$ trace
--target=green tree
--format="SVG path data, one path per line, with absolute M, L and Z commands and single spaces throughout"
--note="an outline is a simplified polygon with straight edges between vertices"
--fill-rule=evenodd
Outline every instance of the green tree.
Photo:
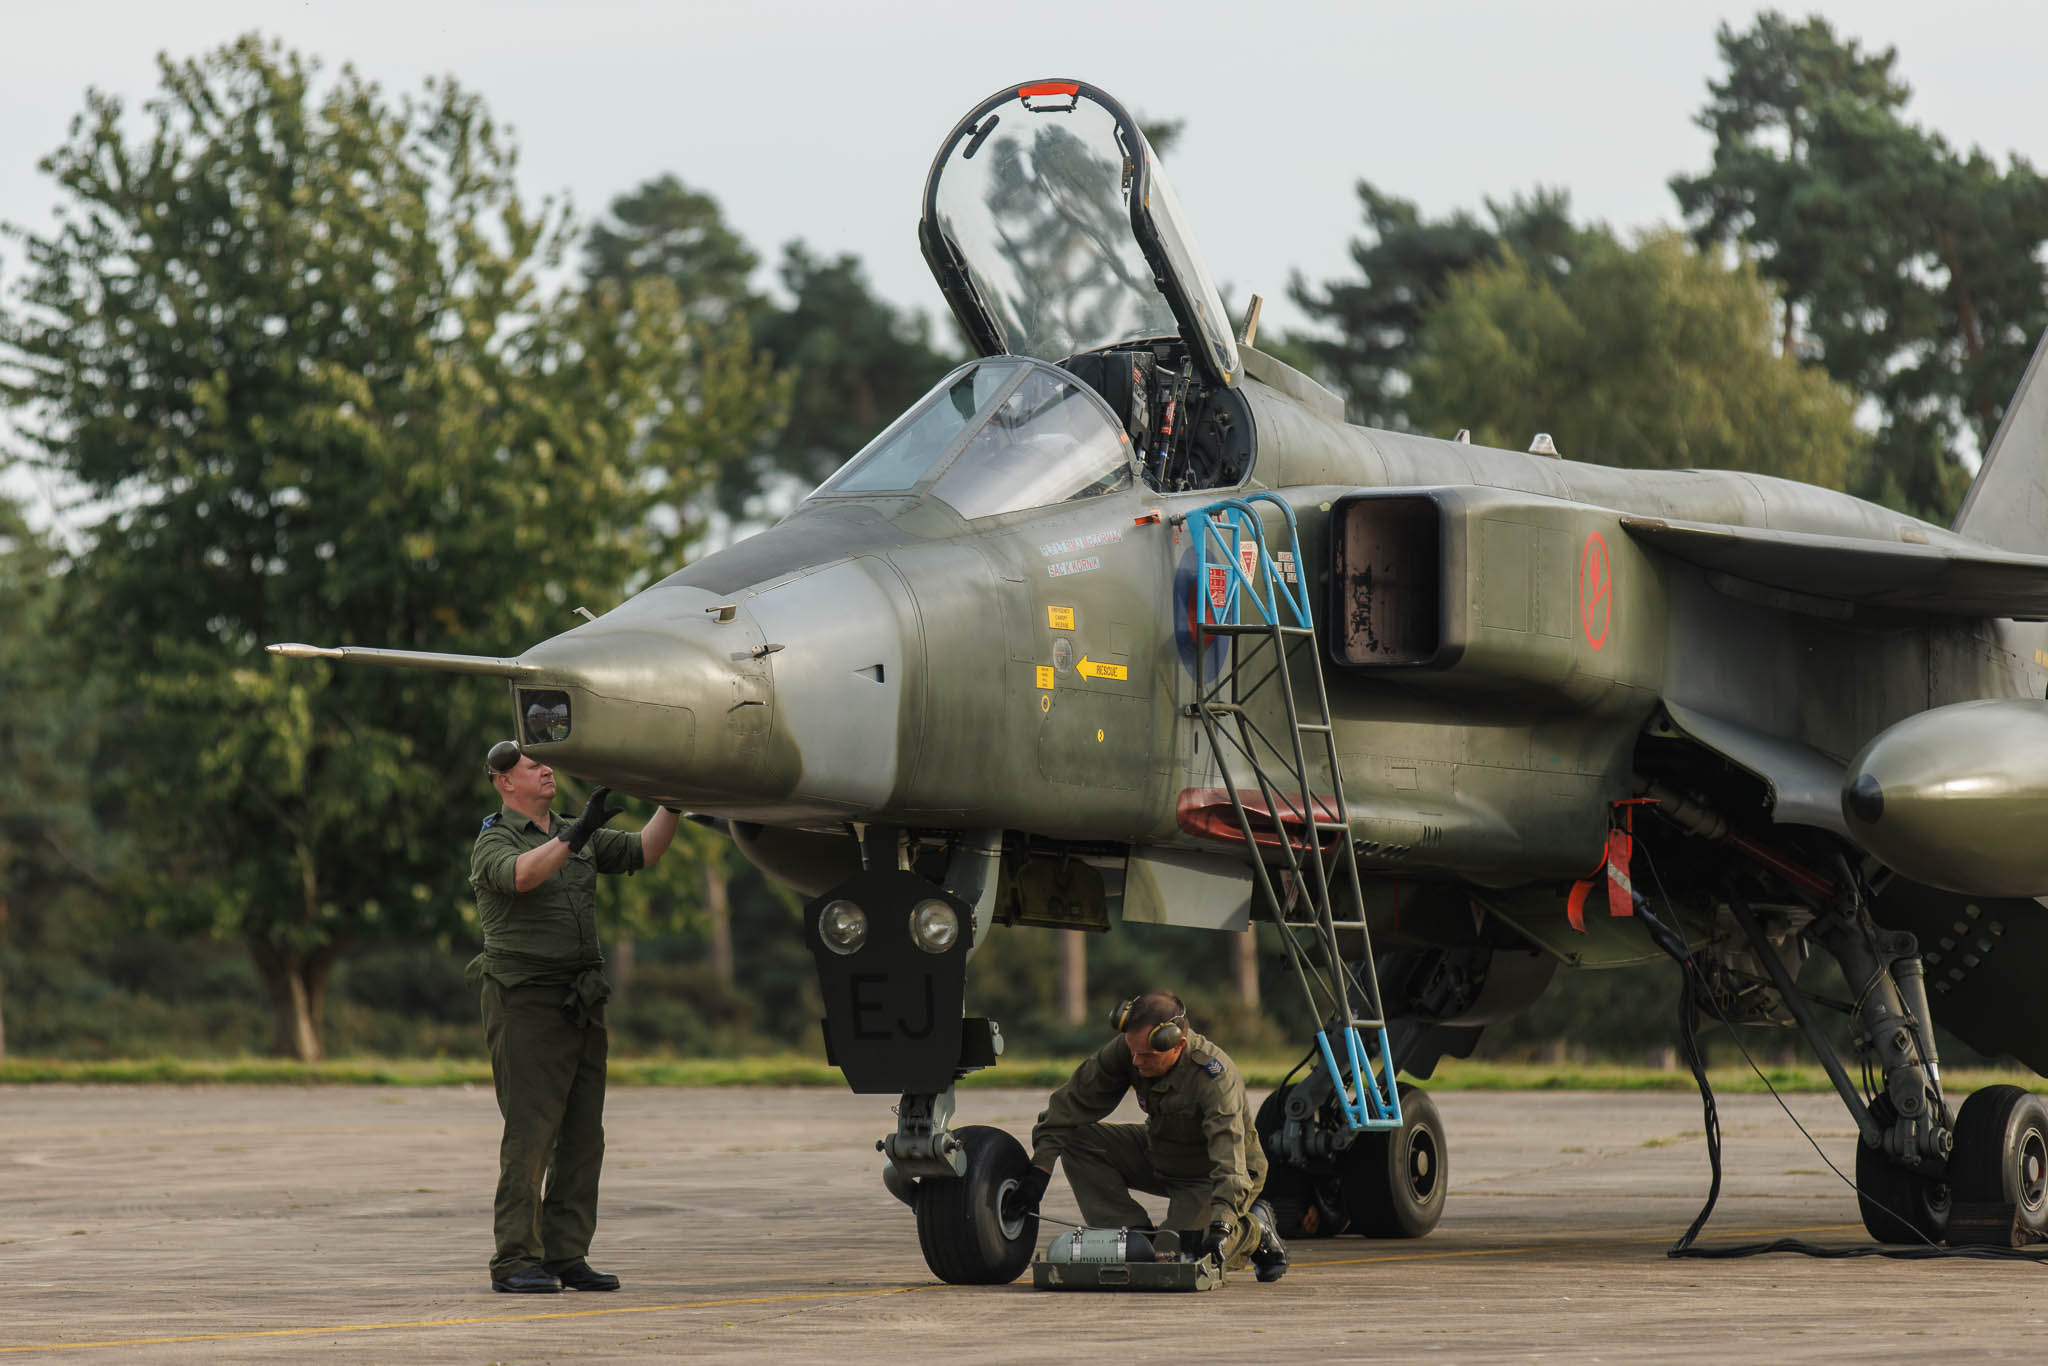
M 1716 138 L 1711 169 L 1670 182 L 1698 243 L 1741 245 L 1782 290 L 1785 347 L 1824 366 L 1831 376 L 1874 400 L 1881 410 L 1881 429 L 1852 485 L 1857 492 L 1923 516 L 1946 519 L 1969 481 L 1956 447 L 1965 436 L 1986 447 L 2048 316 L 2048 269 L 2039 250 L 2048 239 L 2048 181 L 2016 156 L 2005 169 L 1977 149 L 1965 156 L 1903 116 L 1910 89 L 1895 75 L 1896 51 L 1869 53 L 1816 16 L 1797 23 L 1772 10 L 1741 33 L 1724 24 L 1717 35 L 1726 70 L 1697 121 Z
M 751 344 L 764 352 L 788 390 L 787 420 L 761 428 L 744 458 L 723 466 L 716 501 L 727 515 L 739 518 L 764 490 L 793 481 L 807 488 L 821 481 L 934 384 L 958 359 L 933 348 L 923 316 L 907 316 L 874 295 L 855 256 L 819 259 L 800 241 L 786 245 L 778 272 L 787 304 L 754 293 L 748 281 L 758 259 L 724 220 L 716 200 L 664 174 L 613 200 L 605 220 L 592 228 L 584 244 L 583 275 L 591 288 L 606 280 L 622 286 L 650 278 L 670 282 L 693 316 L 726 323 L 734 346 Z
M 789 422 L 756 463 L 756 483 L 780 471 L 807 486 L 820 482 L 940 379 L 960 358 L 934 347 L 923 315 L 907 315 L 874 294 L 856 257 L 844 253 L 827 261 L 815 256 L 800 241 L 786 244 L 778 275 L 789 304 L 763 307 L 753 318 L 754 336 L 793 383 Z
M 1570 222 L 1568 194 L 1544 189 L 1500 203 L 1486 201 L 1491 227 L 1462 211 L 1440 220 L 1426 220 L 1415 205 L 1361 181 L 1356 185 L 1368 234 L 1350 246 L 1359 277 L 1312 286 L 1296 275 L 1289 293 L 1310 318 L 1336 332 L 1335 337 L 1308 335 L 1277 339 L 1270 348 L 1303 358 L 1347 396 L 1348 414 L 1353 421 L 1396 428 L 1408 425 L 1407 394 L 1421 328 L 1452 278 L 1511 250 L 1552 279 L 1568 274 L 1583 247 L 1587 233 Z
M 0 695 L 7 700 L 0 712 L 0 1056 L 6 1055 L 6 977 L 15 946 L 38 943 L 44 922 L 100 898 L 113 852 L 94 820 L 90 805 L 90 769 L 99 726 L 101 686 L 83 678 L 58 626 L 72 605 L 60 550 L 29 526 L 16 503 L 0 496 L 0 622 Z
M 553 295 L 543 286 L 571 244 L 574 224 L 554 204 L 526 205 L 513 188 L 514 153 L 477 98 L 444 79 L 395 102 L 347 68 L 325 81 L 313 62 L 251 35 L 193 61 L 160 60 L 161 84 L 134 131 L 116 98 L 93 91 L 67 142 L 42 163 L 66 196 L 52 235 L 20 234 L 28 266 L 0 340 L 26 440 L 105 508 L 77 562 L 79 643 L 113 695 L 100 798 L 138 846 L 126 891 L 152 924 L 241 939 L 268 989 L 279 1052 L 317 1057 L 321 998 L 336 958 L 367 937 L 451 938 L 464 930 L 466 837 L 485 808 L 477 755 L 504 726 L 503 693 L 435 676 L 287 664 L 262 654 L 265 641 L 312 639 L 499 654 L 572 625 L 576 605 L 607 606 L 650 567 L 673 563 L 694 528 L 684 513 L 718 461 L 736 456 L 776 412 L 775 385 L 753 354 L 694 324 L 665 280 Z
M 1442 433 L 1469 427 L 1476 442 L 1519 449 L 1538 431 L 1550 431 L 1568 458 L 1645 468 L 1722 468 L 1754 471 L 1842 488 L 1860 447 L 1850 395 L 1826 377 L 1775 350 L 1772 296 L 1747 263 L 1730 270 L 1667 231 L 1650 235 L 1633 249 L 1605 237 L 1583 248 L 1576 269 L 1558 280 L 1513 253 L 1454 277 L 1422 327 L 1407 409 L 1418 427 Z
M 751 314 L 759 303 L 748 283 L 759 262 L 751 248 L 726 224 L 717 201 L 665 173 L 612 200 L 606 219 L 591 225 L 583 246 L 583 273 L 590 284 L 609 281 L 625 290 L 641 278 L 665 278 L 673 284 L 685 309 L 692 317 L 715 322 Z

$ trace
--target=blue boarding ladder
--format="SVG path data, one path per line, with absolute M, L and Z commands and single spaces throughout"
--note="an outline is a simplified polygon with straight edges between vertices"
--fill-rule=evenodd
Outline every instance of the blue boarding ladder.
M 1403 1121 L 1328 701 L 1294 511 L 1275 493 L 1260 492 L 1207 504 L 1176 518 L 1196 537 L 1195 700 L 1186 710 L 1201 722 L 1223 778 L 1263 903 L 1269 908 L 1317 1029 L 1314 1040 L 1346 1133 L 1398 1129 Z M 1257 503 L 1277 509 L 1287 533 L 1286 565 L 1275 563 Z M 1209 636 L 1228 639 L 1226 661 L 1212 680 L 1208 675 Z M 1232 754 L 1257 790 L 1257 812 L 1233 770 Z M 1277 852 L 1281 886 L 1277 887 L 1262 848 Z M 1276 709 L 1285 715 L 1284 735 L 1267 734 Z M 1256 703 L 1269 690 L 1281 706 Z M 1344 951 L 1344 936 L 1356 936 L 1351 956 Z M 1327 775 L 1327 791 L 1317 792 L 1317 774 Z

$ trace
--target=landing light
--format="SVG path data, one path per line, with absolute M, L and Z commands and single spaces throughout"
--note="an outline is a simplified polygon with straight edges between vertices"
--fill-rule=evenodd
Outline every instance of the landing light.
M 828 948 L 841 955 L 849 955 L 860 949 L 865 942 L 868 930 L 868 922 L 864 911 L 854 903 L 846 900 L 836 900 L 827 904 L 820 913 L 819 922 L 820 937 Z
M 919 948 L 929 953 L 941 954 L 950 949 L 957 939 L 959 931 L 959 916 L 950 904 L 936 899 L 926 899 L 913 907 L 910 917 L 911 938 Z

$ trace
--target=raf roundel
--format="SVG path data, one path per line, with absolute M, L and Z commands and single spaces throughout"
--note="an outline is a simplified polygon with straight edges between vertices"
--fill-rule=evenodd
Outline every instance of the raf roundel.
M 1613 594 L 1612 565 L 1604 538 L 1597 531 L 1589 534 L 1582 548 L 1579 578 L 1579 597 L 1584 637 L 1593 650 L 1601 650 L 1607 640 L 1612 622 Z

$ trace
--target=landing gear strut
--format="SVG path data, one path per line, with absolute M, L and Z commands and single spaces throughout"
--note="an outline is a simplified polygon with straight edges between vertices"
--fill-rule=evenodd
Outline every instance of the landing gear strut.
M 1846 860 L 1837 856 L 1838 877 L 1826 877 L 1734 829 L 1705 804 L 1640 778 L 1637 785 L 1662 816 L 1689 834 L 1739 851 L 1814 908 L 1808 924 L 1784 915 L 1769 928 L 1740 895 L 1730 895 L 1726 909 L 1783 1005 L 1804 1033 L 1860 1130 L 1855 1177 L 1866 1231 L 1881 1243 L 2017 1246 L 2048 1239 L 2048 1101 L 2015 1086 L 1993 1086 L 1973 1094 L 1953 1116 L 1943 1093 L 1920 952 L 1914 934 L 1884 930 L 1871 917 L 1862 880 Z M 1823 947 L 1838 963 L 1851 990 L 1855 1051 L 1873 1084 L 1867 1093 L 1856 1086 L 1782 957 L 1796 937 Z
M 1833 955 L 1854 990 L 1859 1028 L 1854 1043 L 1867 1065 L 1875 1065 L 1883 1079 L 1882 1089 L 1866 1103 L 1757 919 L 1739 899 L 1730 907 L 1757 959 L 1763 964 L 1858 1124 L 1857 1182 L 1860 1210 L 1867 1231 L 1880 1243 L 1940 1243 L 1946 1236 L 1951 1198 L 1947 1181 L 1952 1136 L 1926 1000 L 1921 962 L 1913 935 L 1880 931 L 1857 899 L 1821 913 L 1804 932 Z

